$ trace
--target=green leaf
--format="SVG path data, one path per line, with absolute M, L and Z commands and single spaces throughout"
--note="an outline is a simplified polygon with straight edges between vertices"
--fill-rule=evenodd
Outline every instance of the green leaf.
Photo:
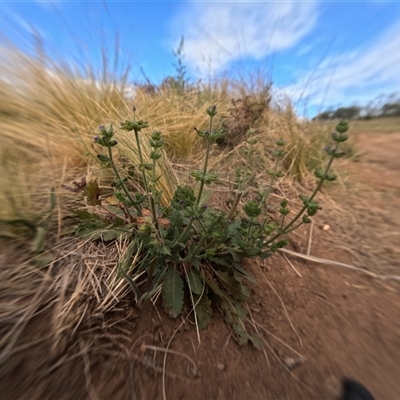
M 320 169 L 316 168 L 318 169 L 315 169 L 314 174 L 317 178 L 322 179 L 326 176 L 325 175 L 324 172 Z
M 117 239 L 118 238 L 122 235 L 123 232 L 120 230 L 108 229 L 101 233 L 102 238 L 105 242 Z
M 258 334 L 252 334 L 254 335 L 250 335 L 249 338 L 253 345 L 256 349 L 261 350 L 264 346 L 264 339 Z
M 241 345 L 246 345 L 250 338 L 244 327 L 243 323 L 243 319 L 246 315 L 246 311 L 244 307 L 240 304 L 236 302 L 232 302 L 231 300 L 223 300 L 221 304 L 221 308 L 223 309 L 226 323 L 232 326 L 234 332 L 233 336 L 237 342 Z
M 310 200 L 311 199 L 307 196 L 303 195 L 299 195 L 300 200 L 302 201 L 304 205 L 307 205 Z
M 218 175 L 214 173 L 211 172 L 204 174 L 203 179 L 205 184 L 210 184 L 218 179 Z
M 153 165 L 148 163 L 142 163 L 144 164 L 140 164 L 139 167 L 141 169 L 142 169 L 150 171 L 153 169 Z
M 76 235 L 85 239 L 95 240 L 101 237 L 103 230 L 106 226 L 105 222 L 101 220 L 96 220 L 94 221 L 87 221 L 81 224 L 78 228 L 76 232 Z
M 101 220 L 101 218 L 97 215 L 93 213 L 87 212 L 89 211 L 79 210 L 75 210 L 71 209 L 70 211 L 76 215 L 81 219 L 86 220 Z
M 135 130 L 133 131 L 138 132 L 142 129 L 150 127 L 149 126 L 148 122 L 143 120 L 133 121 L 126 120 L 126 121 L 121 124 L 120 129 L 128 131 L 130 131 Z
M 260 254 L 261 253 L 261 249 L 254 247 L 255 248 L 251 248 L 248 250 L 246 252 L 247 257 L 253 257 Z
M 35 236 L 34 240 L 32 244 L 32 252 L 36 253 L 40 253 L 44 250 L 47 231 L 45 228 L 38 226 L 40 227 L 37 227 Z
M 272 256 L 272 252 L 270 251 L 263 251 L 263 252 L 259 254 L 259 257 L 264 259 L 268 258 Z
M 212 308 L 211 306 L 212 302 L 208 297 L 205 292 L 199 301 L 199 295 L 194 295 L 193 298 L 195 304 L 197 304 L 195 308 L 195 310 L 197 321 L 198 326 L 200 330 L 202 330 L 206 328 L 211 320 L 212 314 Z
M 200 170 L 194 170 L 189 172 L 190 176 L 194 177 L 196 181 L 200 181 L 203 180 L 204 174 L 204 172 Z
M 98 154 L 97 157 L 100 161 L 106 163 L 104 162 L 109 162 L 110 160 L 111 159 L 107 156 L 103 154 Z
M 233 250 L 235 249 L 229 248 L 228 250 L 230 254 L 231 254 L 234 261 L 235 262 L 239 262 L 240 260 L 239 255 L 238 257 L 237 251 Z
M 196 269 L 198 272 L 200 269 L 200 260 L 195 258 L 193 259 L 192 260 L 192 264 Z
M 210 260 L 213 262 L 219 265 L 221 265 L 229 268 L 232 267 L 233 262 L 229 260 L 221 257 L 214 257 Z
M 142 296 L 140 292 L 140 291 L 135 283 L 125 271 L 121 263 L 118 263 L 118 266 L 119 270 L 124 278 L 128 283 L 130 286 L 132 291 L 135 295 L 136 296 L 136 300 L 140 302 L 140 300 Z
M 252 200 L 250 200 L 243 206 L 243 210 L 249 218 L 256 218 L 260 215 L 262 211 L 260 206 L 256 201 Z
M 196 270 L 191 269 L 191 270 L 187 272 L 187 276 L 188 284 L 192 293 L 199 295 L 202 293 L 204 285 L 202 281 L 200 276 Z
M 178 186 L 174 194 L 172 205 L 175 209 L 184 209 L 184 208 L 193 206 L 195 204 L 196 198 L 193 189 L 188 186 Z
M 43 268 L 47 266 L 56 259 L 56 258 L 55 254 L 46 252 L 39 255 L 34 259 L 36 265 L 39 269 Z
M 85 195 L 87 199 L 88 204 L 92 206 L 101 205 L 100 194 L 100 190 L 97 179 L 93 180 L 95 181 L 90 182 L 86 185 L 84 189 Z
M 336 127 L 336 131 L 340 133 L 341 134 L 343 134 L 348 131 L 349 128 L 348 125 L 347 121 L 343 120 L 341 120 Z
M 171 267 L 167 272 L 165 276 L 163 285 L 162 290 L 162 294 L 165 305 L 172 317 L 176 318 L 182 311 L 184 294 L 184 283 L 176 267 Z
M 206 273 L 204 275 L 204 279 L 208 286 L 214 293 L 216 295 L 221 299 L 228 299 L 227 295 L 224 292 L 220 287 L 218 283 L 215 279 L 215 278 L 210 275 L 212 274 Z
M 242 297 L 242 284 L 231 276 L 230 277 L 228 272 L 217 271 L 215 270 L 215 274 L 219 280 L 221 285 L 226 292 L 230 294 L 233 298 L 238 299 Z
M 157 254 L 166 255 L 171 255 L 171 253 L 170 249 L 166 246 L 159 245 L 158 242 L 155 247 L 155 251 Z
M 254 279 L 243 267 L 236 263 L 232 263 L 232 265 L 235 269 L 236 270 L 242 274 L 249 282 L 256 283 L 255 277 Z

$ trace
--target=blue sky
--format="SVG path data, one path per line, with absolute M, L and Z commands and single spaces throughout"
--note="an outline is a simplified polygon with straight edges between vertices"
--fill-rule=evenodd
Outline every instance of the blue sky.
M 102 44 L 106 47 L 112 61 L 115 50 L 115 37 L 119 35 L 118 55 L 123 65 L 130 61 L 132 68 L 131 81 L 142 79 L 141 68 L 152 81 L 159 82 L 166 76 L 174 73 L 172 49 L 176 48 L 182 35 L 185 39 L 185 62 L 191 77 L 206 79 L 226 73 L 249 73 L 261 70 L 273 80 L 276 96 L 280 98 L 287 95 L 295 102 L 298 112 L 310 116 L 330 106 L 364 104 L 382 94 L 400 93 L 400 1 L 247 1 L 4 1 L 0 1 L 0 46 L 6 46 L 4 36 L 26 52 L 32 51 L 32 34 L 34 30 L 41 35 L 48 53 L 69 60 L 100 66 Z

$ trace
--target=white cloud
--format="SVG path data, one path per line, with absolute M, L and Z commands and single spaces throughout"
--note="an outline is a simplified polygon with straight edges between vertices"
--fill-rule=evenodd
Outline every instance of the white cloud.
M 309 106 L 319 106 L 325 99 L 325 104 L 349 104 L 357 101 L 362 105 L 381 93 L 391 93 L 400 90 L 400 19 L 367 47 L 338 55 L 327 57 L 315 70 L 304 73 L 297 83 L 283 89 L 294 100 L 299 97 L 307 97 Z
M 245 2 L 232 1 L 228 2 L 195 2 L 189 3 L 178 18 L 174 22 L 174 29 L 179 34 L 183 34 L 185 38 L 185 60 L 191 69 L 198 71 L 203 75 L 213 74 L 226 68 L 230 62 L 247 57 L 258 60 L 276 51 L 288 49 L 295 45 L 313 29 L 317 16 L 316 4 L 312 2 Z

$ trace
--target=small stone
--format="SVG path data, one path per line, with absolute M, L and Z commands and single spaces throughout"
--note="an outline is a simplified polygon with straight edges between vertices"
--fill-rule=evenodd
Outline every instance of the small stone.
M 330 228 L 331 227 L 327 224 L 323 225 L 322 229 L 325 231 L 329 230 Z
M 285 357 L 283 360 L 284 363 L 286 367 L 290 370 L 291 370 L 299 365 L 303 364 L 305 361 L 305 359 L 301 357 L 297 358 Z
M 219 363 L 218 362 L 217 367 L 220 371 L 224 371 L 226 368 L 226 367 L 223 363 Z

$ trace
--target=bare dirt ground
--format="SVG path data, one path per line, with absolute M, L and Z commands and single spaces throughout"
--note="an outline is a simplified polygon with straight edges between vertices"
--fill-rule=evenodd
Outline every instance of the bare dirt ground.
M 68 339 L 74 355 L 52 348 L 52 338 L 47 335 L 53 307 L 45 308 L 26 326 L 17 344 L 17 350 L 0 368 L 0 398 L 5 399 L 157 399 L 249 399 L 336 399 L 340 393 L 340 380 L 344 375 L 362 381 L 378 399 L 400 399 L 400 285 L 394 280 L 382 280 L 341 267 L 307 261 L 290 255 L 278 254 L 262 263 L 252 261 L 249 266 L 258 283 L 250 288 L 253 294 L 249 306 L 248 329 L 259 332 L 265 340 L 264 350 L 258 350 L 250 346 L 240 347 L 234 341 L 219 311 L 210 327 L 200 333 L 200 344 L 193 323 L 169 319 L 160 307 L 148 305 L 140 311 L 127 301 L 101 320 L 83 321 L 81 331 L 71 333 Z M 313 227 L 311 255 L 350 264 L 380 275 L 400 275 L 400 133 L 384 134 L 359 133 L 359 146 L 364 155 L 360 161 L 349 166 L 349 176 L 343 183 L 349 191 L 328 190 L 344 208 L 342 219 L 332 219 L 327 202 Z M 310 241 L 308 229 L 293 237 L 293 249 L 305 254 Z M 323 225 L 329 225 L 331 229 L 323 230 Z

